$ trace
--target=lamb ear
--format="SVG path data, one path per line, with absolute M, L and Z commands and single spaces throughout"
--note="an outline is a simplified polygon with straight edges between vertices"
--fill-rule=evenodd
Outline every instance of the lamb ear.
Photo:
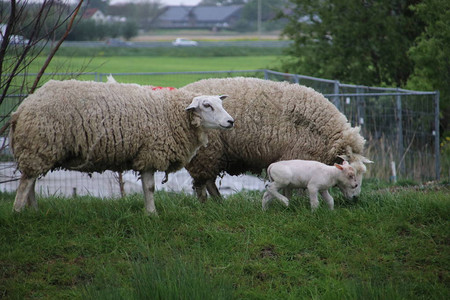
M 218 97 L 222 100 L 226 99 L 228 96 L 229 95 L 221 95 Z
M 343 170 L 343 167 L 340 165 L 335 163 L 334 166 L 340 170 Z
M 349 165 L 349 164 L 345 159 L 342 164 L 343 165 Z
M 199 100 L 196 96 L 196 98 L 194 98 L 190 105 L 188 107 L 187 106 L 185 110 L 187 111 L 194 110 L 197 108 L 198 108 L 199 104 Z

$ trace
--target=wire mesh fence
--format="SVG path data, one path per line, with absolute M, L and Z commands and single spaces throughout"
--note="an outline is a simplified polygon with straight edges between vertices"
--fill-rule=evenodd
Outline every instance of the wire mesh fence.
M 118 82 L 177 88 L 198 80 L 208 78 L 220 78 L 240 76 L 263 78 L 269 80 L 297 83 L 310 87 L 323 94 L 347 117 L 352 126 L 360 126 L 362 135 L 367 139 L 366 155 L 376 163 L 370 167 L 366 176 L 389 179 L 396 173 L 400 178 L 424 181 L 440 179 L 439 132 L 439 92 L 421 92 L 399 89 L 372 87 L 342 84 L 338 81 L 317 78 L 295 74 L 282 73 L 269 70 L 244 70 L 239 71 L 147 73 L 111 73 Z M 72 171 L 68 173 L 50 173 L 38 180 L 37 191 L 43 195 L 60 195 L 70 196 L 74 194 L 102 196 L 120 196 L 119 184 L 113 172 L 107 172 L 95 175 L 95 179 L 86 179 L 87 175 Z M 8 147 L 7 136 L 0 137 L 0 191 L 16 191 L 18 172 L 14 172 L 15 165 Z M 226 175 L 216 181 L 222 193 L 229 193 L 245 189 L 261 191 L 264 187 L 264 180 L 244 175 L 240 177 Z M 184 169 L 164 186 L 158 184 L 157 189 L 192 193 L 190 177 Z M 9 95 L 0 106 L 0 126 L 3 126 L 25 95 Z M 73 74 L 52 74 L 52 78 L 61 79 L 76 78 L 82 80 L 106 81 L 109 74 L 99 73 L 91 73 Z M 140 192 L 140 179 L 131 172 L 127 172 L 125 178 L 125 192 Z

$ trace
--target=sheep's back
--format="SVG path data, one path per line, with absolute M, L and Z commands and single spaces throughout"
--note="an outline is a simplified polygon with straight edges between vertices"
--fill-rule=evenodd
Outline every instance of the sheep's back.
M 155 137 L 155 130 L 162 121 L 159 116 L 164 108 L 160 105 L 154 105 L 150 102 L 164 102 L 157 98 L 151 97 L 140 87 L 136 85 L 122 85 L 75 81 L 50 81 L 27 98 L 20 106 L 14 117 L 15 123 L 12 135 L 13 151 L 20 170 L 35 175 L 50 169 L 61 167 L 86 171 L 122 170 L 131 168 L 133 160 L 142 145 L 143 141 L 149 138 Z M 150 134 L 145 137 L 145 131 Z

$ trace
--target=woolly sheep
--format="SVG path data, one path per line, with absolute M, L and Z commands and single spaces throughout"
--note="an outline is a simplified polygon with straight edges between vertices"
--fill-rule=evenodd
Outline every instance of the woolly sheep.
M 215 183 L 216 177 L 223 172 L 233 175 L 238 175 L 249 171 L 258 175 L 273 162 L 292 159 L 315 160 L 327 164 L 332 164 L 346 159 L 357 172 L 358 187 L 352 191 L 352 196 L 359 196 L 361 187 L 362 176 L 366 169 L 365 163 L 372 163 L 362 155 L 364 149 L 365 139 L 360 135 L 358 127 L 351 127 L 345 116 L 321 94 L 310 88 L 296 84 L 251 78 L 237 77 L 221 79 L 206 79 L 186 85 L 183 90 L 209 94 L 226 93 L 229 97 L 224 106 L 236 120 L 235 129 L 230 133 L 209 132 L 209 145 L 199 150 L 196 155 L 186 167 L 193 179 L 193 186 L 200 200 L 205 201 L 207 196 L 205 186 L 211 196 L 221 197 Z
M 267 169 L 267 174 L 270 182 L 266 186 L 266 191 L 263 196 L 262 206 L 265 211 L 269 203 L 274 197 L 282 201 L 286 207 L 289 205 L 289 199 L 285 196 L 278 192 L 278 190 L 286 188 L 290 189 L 295 188 L 306 188 L 309 193 L 311 209 L 313 210 L 317 209 L 319 204 L 318 199 L 318 193 L 320 193 L 327 203 L 330 210 L 334 209 L 334 198 L 329 194 L 328 189 L 337 184 L 343 191 L 350 191 L 357 188 L 358 184 L 355 171 L 347 161 L 343 161 L 342 165 L 336 164 L 329 166 L 316 161 L 306 160 L 288 160 L 272 163 Z M 346 197 L 351 198 L 352 194 L 346 194 Z
M 14 210 L 21 211 L 27 203 L 37 209 L 34 188 L 37 177 L 51 170 L 61 168 L 89 172 L 101 172 L 106 170 L 121 171 L 132 169 L 140 173 L 144 193 L 146 212 L 156 214 L 153 196 L 154 190 L 154 171 L 159 170 L 168 173 L 175 171 L 186 165 L 195 154 L 198 148 L 207 144 L 206 129 L 228 129 L 233 127 L 234 119 L 222 108 L 222 100 L 227 96 L 198 96 L 194 93 L 180 90 L 168 91 L 163 90 L 153 91 L 134 84 L 102 83 L 71 80 L 67 81 L 50 81 L 25 99 L 11 118 L 10 142 L 18 169 L 22 173 L 14 204 Z

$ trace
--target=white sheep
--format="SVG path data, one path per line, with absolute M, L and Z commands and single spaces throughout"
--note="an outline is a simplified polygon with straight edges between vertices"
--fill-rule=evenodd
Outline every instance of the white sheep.
M 227 96 L 200 96 L 191 92 L 179 90 L 170 91 L 162 90 L 155 91 L 133 84 L 104 83 L 69 80 L 67 81 L 50 81 L 25 99 L 11 118 L 10 143 L 21 177 L 14 204 L 14 210 L 21 211 L 26 204 L 37 208 L 34 189 L 36 179 L 51 170 L 61 168 L 89 172 L 117 171 L 134 170 L 140 173 L 144 193 L 146 212 L 156 213 L 153 195 L 154 191 L 154 171 L 159 170 L 168 173 L 178 170 L 188 163 L 199 148 L 207 144 L 207 129 L 231 129 L 235 120 L 222 108 L 222 100 Z
M 266 191 L 263 196 L 262 206 L 265 211 L 269 203 L 275 197 L 283 202 L 286 207 L 289 205 L 289 199 L 285 196 L 278 192 L 278 190 L 286 188 L 290 189 L 295 188 L 306 188 L 309 194 L 311 209 L 316 210 L 319 204 L 318 199 L 318 193 L 320 193 L 327 203 L 330 210 L 334 209 L 334 198 L 329 194 L 328 189 L 336 185 L 342 190 L 347 198 L 352 196 L 344 192 L 357 188 L 358 184 L 354 168 L 345 160 L 342 165 L 336 164 L 329 166 L 316 161 L 304 160 L 289 160 L 272 163 L 267 170 L 267 174 L 270 182 L 266 186 Z
M 207 79 L 189 84 L 181 89 L 199 93 L 212 94 L 226 93 L 229 97 L 224 106 L 236 120 L 235 129 L 225 135 L 217 131 L 209 133 L 209 145 L 199 150 L 196 155 L 186 167 L 193 179 L 193 185 L 200 200 L 206 200 L 206 187 L 210 195 L 220 197 L 220 194 L 215 184 L 216 177 L 224 171 L 233 176 L 248 172 L 259 174 L 273 162 L 294 159 L 315 160 L 329 165 L 346 160 L 355 168 L 359 187 L 348 192 L 357 197 L 360 193 L 363 173 L 367 171 L 365 164 L 372 162 L 363 156 L 365 140 L 361 135 L 359 127 L 352 127 L 345 116 L 329 101 L 321 94 L 310 88 L 296 84 L 251 78 L 236 77 L 221 79 Z

